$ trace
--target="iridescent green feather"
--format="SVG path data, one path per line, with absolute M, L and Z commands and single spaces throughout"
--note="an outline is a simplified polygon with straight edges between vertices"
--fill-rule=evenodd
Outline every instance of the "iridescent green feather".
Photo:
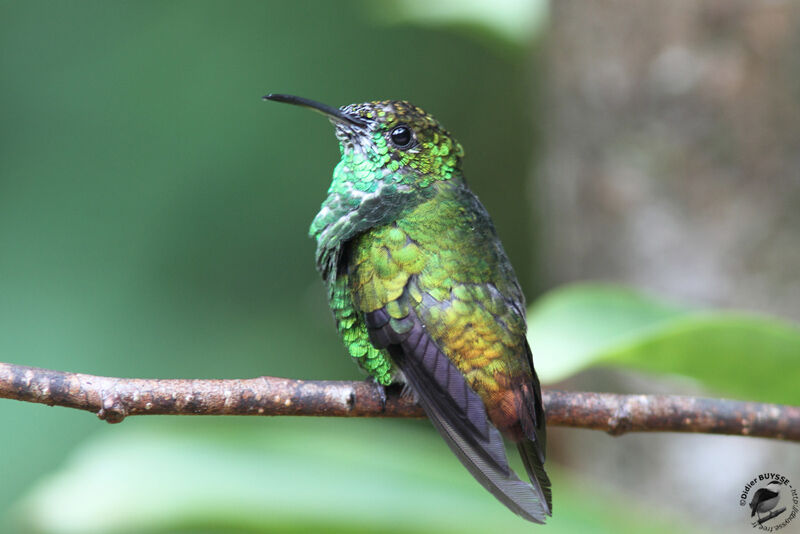
M 528 374 L 525 339 L 524 298 L 486 212 L 460 180 L 437 183 L 430 188 L 436 192 L 429 199 L 402 213 L 396 221 L 361 235 L 353 242 L 348 266 L 350 294 L 355 308 L 364 314 L 384 307 L 391 317 L 393 329 L 400 332 L 412 327 L 406 318 L 409 305 L 425 325 L 431 336 L 463 373 L 474 390 L 487 400 L 506 382 L 517 376 Z
M 370 342 L 362 315 L 354 308 L 347 274 L 337 277 L 330 285 L 329 303 L 335 318 L 337 328 L 349 353 L 357 362 L 366 371 L 379 383 L 383 385 L 388 385 L 392 382 L 394 375 L 394 367 L 387 353 L 383 350 L 376 349 Z

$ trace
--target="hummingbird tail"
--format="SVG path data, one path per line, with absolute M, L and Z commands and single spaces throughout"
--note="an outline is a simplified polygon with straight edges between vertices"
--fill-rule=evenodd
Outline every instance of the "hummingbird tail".
M 520 480 L 508 465 L 502 435 L 489 421 L 482 399 L 469 386 L 459 370 L 436 345 L 412 311 L 413 327 L 402 334 L 391 327 L 388 313 L 383 309 L 365 314 L 365 318 L 372 342 L 380 348 L 388 349 L 394 361 L 418 396 L 419 401 L 434 425 L 461 462 L 478 482 L 513 512 L 532 522 L 544 523 L 550 507 L 545 500 L 549 494 L 549 483 L 539 461 L 538 467 L 547 485 L 547 491 L 534 486 L 541 480 L 537 477 L 533 485 Z
M 516 443 L 527 473 L 534 488 L 538 489 L 539 499 L 545 506 L 545 510 L 548 515 L 552 515 L 552 502 L 551 483 L 540 458 L 538 449 L 535 443 L 525 439 Z
M 549 493 L 549 483 L 539 462 L 540 470 L 548 484 L 546 493 L 539 492 L 531 485 L 520 480 L 507 464 L 502 436 L 498 430 L 485 419 L 485 436 L 481 436 L 452 417 L 444 403 L 441 392 L 429 388 L 432 384 L 424 375 L 420 375 L 421 370 L 418 366 L 398 364 L 419 396 L 419 401 L 434 425 L 461 462 L 479 483 L 513 512 L 530 521 L 541 524 L 545 523 L 545 514 L 549 514 L 549 507 L 544 499 Z M 451 366 L 453 371 L 448 374 L 453 381 L 459 380 L 465 383 L 461 374 L 447 358 L 439 352 L 438 362 L 440 366 Z M 480 399 L 476 397 L 476 402 L 480 404 Z M 396 361 L 399 355 L 393 354 Z
M 527 347 L 529 360 L 531 364 L 532 380 L 527 383 L 520 384 L 517 411 L 520 418 L 520 426 L 523 434 L 517 444 L 518 449 L 532 484 L 538 491 L 541 501 L 545 503 L 548 515 L 552 515 L 552 507 L 551 484 L 544 468 L 546 449 L 546 437 L 545 416 L 538 377 L 533 369 L 530 348 Z

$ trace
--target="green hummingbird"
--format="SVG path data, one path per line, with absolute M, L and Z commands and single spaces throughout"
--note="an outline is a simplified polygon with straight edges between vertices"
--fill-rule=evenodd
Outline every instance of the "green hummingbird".
M 462 147 L 441 124 L 423 110 L 405 101 L 375 101 L 336 108 L 292 95 L 270 94 L 263 99 L 303 106 L 321 112 L 333 122 L 341 153 L 328 193 L 309 230 L 317 241 L 316 265 L 326 285 L 337 328 L 349 352 L 380 386 L 401 382 L 412 391 L 434 425 L 461 462 L 482 485 L 512 511 L 530 521 L 541 523 L 552 513 L 550 481 L 544 469 L 546 433 L 540 386 L 526 338 L 525 301 L 520 287 L 486 209 L 468 187 L 461 172 Z M 516 443 L 531 483 L 523 482 L 508 465 L 502 435 Z

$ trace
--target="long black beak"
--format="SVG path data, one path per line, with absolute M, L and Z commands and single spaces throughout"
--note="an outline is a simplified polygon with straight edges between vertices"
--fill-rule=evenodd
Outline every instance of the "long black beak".
M 308 99 L 296 96 L 283 94 L 269 94 L 263 97 L 263 100 L 269 100 L 296 105 L 312 109 L 317 111 L 336 121 L 349 123 L 356 126 L 362 127 L 366 127 L 367 123 L 360 118 L 356 116 L 346 113 L 339 109 Z

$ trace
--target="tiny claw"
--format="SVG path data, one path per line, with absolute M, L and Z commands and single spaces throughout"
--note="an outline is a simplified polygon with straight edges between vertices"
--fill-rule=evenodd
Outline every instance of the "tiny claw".
M 380 401 L 381 405 L 381 411 L 384 412 L 386 411 L 387 395 L 385 386 L 381 385 L 376 382 L 376 384 L 378 391 Z
M 368 377 L 366 380 L 372 383 L 376 388 L 378 393 L 381 406 L 381 411 L 384 412 L 386 411 L 387 398 L 386 387 L 379 383 L 372 377 Z
M 381 406 L 381 411 L 384 412 L 386 411 L 387 398 L 386 389 L 383 385 L 377 384 L 380 398 Z

